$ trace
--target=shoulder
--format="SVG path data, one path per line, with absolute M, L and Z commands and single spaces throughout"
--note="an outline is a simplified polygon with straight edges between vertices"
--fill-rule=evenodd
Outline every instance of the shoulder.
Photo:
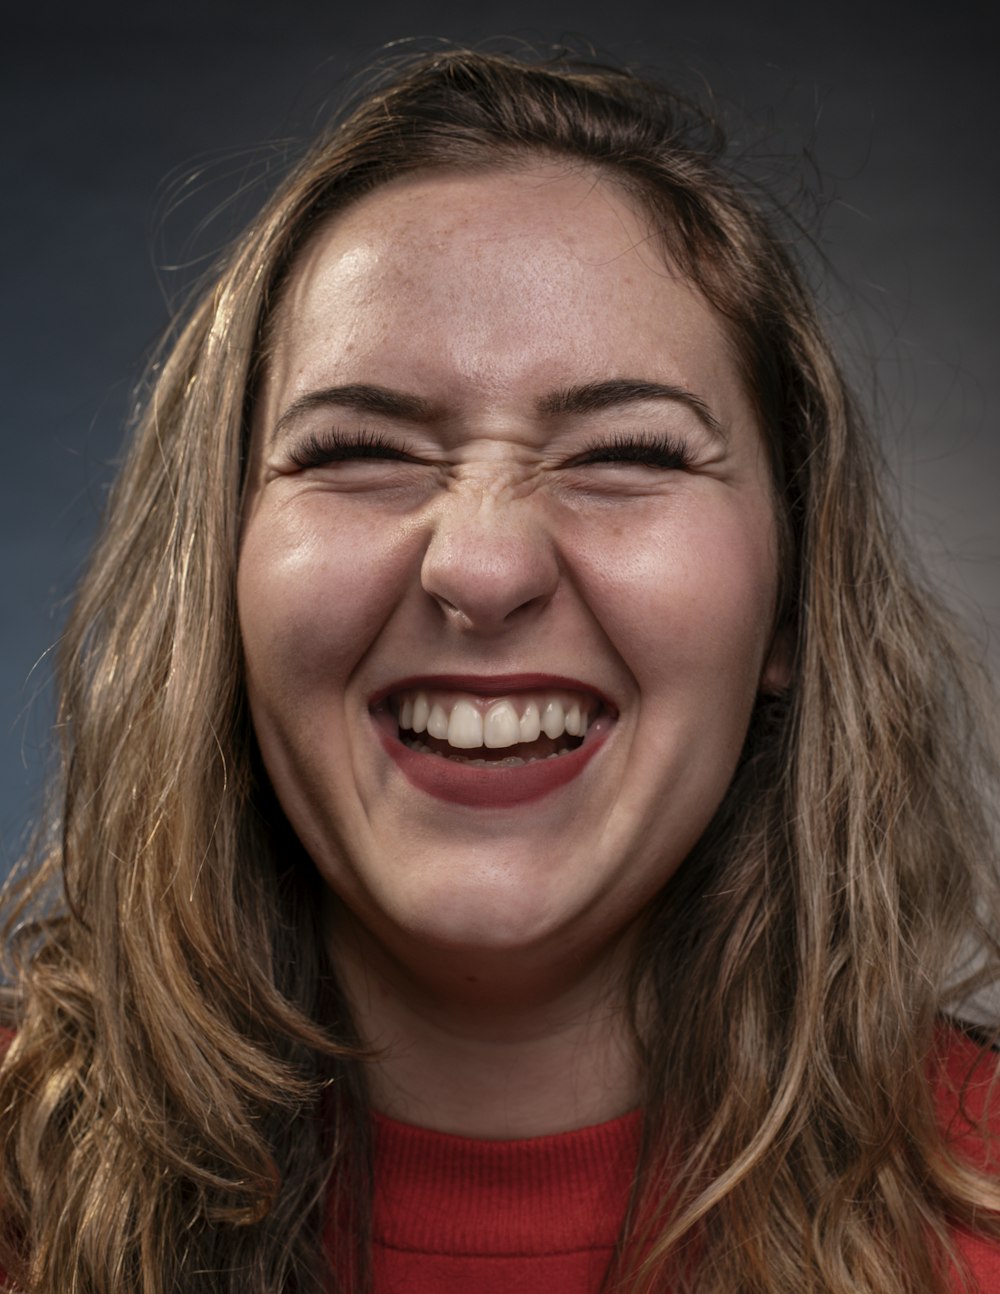
M 936 1033 L 930 1076 L 938 1122 L 949 1148 L 961 1159 L 1000 1181 L 1000 1054 L 990 1043 L 989 1035 L 973 1026 L 950 1020 L 941 1023 Z
M 957 1021 L 947 1021 L 940 1025 L 936 1035 L 930 1075 L 938 1121 L 947 1146 L 958 1160 L 991 1178 L 1000 1194 L 1000 1055 L 985 1032 Z M 982 1294 L 1000 1294 L 1000 1240 L 957 1226 L 953 1232 L 953 1241 L 971 1279 L 969 1288 Z M 956 1292 L 966 1288 L 956 1272 L 954 1287 Z

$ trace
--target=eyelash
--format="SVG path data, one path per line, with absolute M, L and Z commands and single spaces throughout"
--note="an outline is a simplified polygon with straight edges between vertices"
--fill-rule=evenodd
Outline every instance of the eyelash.
M 365 429 L 350 434 L 332 428 L 322 433 L 313 432 L 304 442 L 290 450 L 290 458 L 297 467 L 304 470 L 332 463 L 360 459 L 373 459 L 399 461 L 413 458 L 405 446 L 396 444 L 380 433 Z M 692 456 L 685 442 L 663 435 L 648 439 L 625 433 L 616 433 L 610 439 L 594 442 L 571 460 L 568 466 L 579 467 L 602 463 L 632 463 L 664 469 L 682 470 L 691 466 Z
M 572 460 L 572 466 L 583 466 L 595 463 L 634 463 L 665 469 L 686 469 L 692 464 L 693 457 L 686 443 L 664 434 L 651 438 L 638 437 L 627 433 L 616 433 L 610 439 L 596 442 Z
M 290 457 L 294 464 L 301 469 L 319 467 L 332 462 L 347 461 L 353 459 L 379 459 L 398 460 L 410 457 L 405 447 L 395 444 L 380 433 L 365 429 L 352 433 L 345 433 L 336 428 L 332 428 L 322 433 L 312 433 L 304 442 L 290 450 Z

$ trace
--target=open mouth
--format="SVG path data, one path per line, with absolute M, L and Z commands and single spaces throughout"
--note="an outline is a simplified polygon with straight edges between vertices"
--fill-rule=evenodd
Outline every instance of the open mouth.
M 399 739 L 411 750 L 452 760 L 459 763 L 510 768 L 538 761 L 558 758 L 579 748 L 602 706 L 596 697 L 562 691 L 527 692 L 501 698 L 416 689 L 399 692 L 390 698 L 390 707 L 396 718 Z
M 603 744 L 617 717 L 612 705 L 594 691 L 561 685 L 555 680 L 528 687 L 528 676 L 502 679 L 421 680 L 400 685 L 372 700 L 371 714 L 384 749 L 414 786 L 440 799 L 475 807 L 513 807 L 549 794 L 577 778 Z

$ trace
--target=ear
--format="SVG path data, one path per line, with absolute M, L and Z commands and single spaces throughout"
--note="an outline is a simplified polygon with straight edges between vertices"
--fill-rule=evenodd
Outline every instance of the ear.
M 760 677 L 759 690 L 760 694 L 776 696 L 786 691 L 791 684 L 793 677 L 793 669 L 795 636 L 794 627 L 786 622 L 777 628 L 771 642 Z

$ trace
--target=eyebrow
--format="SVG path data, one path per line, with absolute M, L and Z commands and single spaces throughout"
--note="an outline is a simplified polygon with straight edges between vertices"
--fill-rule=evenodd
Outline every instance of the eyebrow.
M 293 401 L 277 420 L 273 430 L 275 436 L 284 431 L 287 425 L 307 413 L 319 408 L 344 407 L 361 413 L 414 422 L 427 422 L 433 418 L 436 409 L 430 402 L 418 396 L 368 384 L 350 384 L 311 391 Z
M 617 406 L 648 401 L 666 400 L 683 404 L 692 410 L 707 429 L 725 442 L 726 436 L 724 428 L 709 406 L 701 397 L 681 386 L 642 380 L 624 379 L 614 379 L 605 381 L 568 387 L 543 398 L 538 405 L 539 412 L 546 416 L 554 416 L 597 412 Z
M 722 440 L 726 440 L 725 430 L 708 405 L 701 397 L 681 386 L 636 379 L 621 378 L 577 385 L 558 390 L 541 398 L 536 406 L 539 415 L 545 417 L 588 414 L 627 404 L 664 400 L 683 404 L 692 410 L 709 431 Z M 430 423 L 440 412 L 433 403 L 419 396 L 371 384 L 359 383 L 323 388 L 308 392 L 294 400 L 281 414 L 273 428 L 273 435 L 277 436 L 302 415 L 320 408 L 343 407 L 361 413 L 418 423 Z

